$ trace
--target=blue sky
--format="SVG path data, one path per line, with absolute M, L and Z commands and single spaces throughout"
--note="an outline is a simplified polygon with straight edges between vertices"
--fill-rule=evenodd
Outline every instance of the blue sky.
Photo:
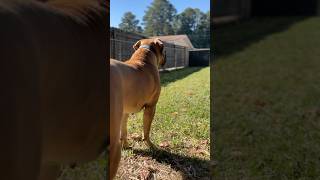
M 128 11 L 131 11 L 141 23 L 142 22 L 142 18 L 144 15 L 144 13 L 150 5 L 153 0 L 111 0 L 110 5 L 110 25 L 113 27 L 118 27 L 119 22 L 120 23 L 124 13 Z M 188 7 L 195 8 L 199 8 L 201 11 L 206 12 L 210 9 L 210 0 L 169 0 L 171 4 L 173 4 L 177 10 L 177 14 L 181 12 Z

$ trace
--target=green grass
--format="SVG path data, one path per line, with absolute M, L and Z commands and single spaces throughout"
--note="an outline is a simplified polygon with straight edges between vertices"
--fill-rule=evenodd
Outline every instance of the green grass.
M 265 19 L 257 19 L 227 27 L 222 27 L 215 31 L 217 60 L 214 66 L 213 73 L 214 107 L 213 119 L 215 139 L 214 159 L 217 163 L 214 169 L 213 174 L 215 179 L 320 179 L 320 65 L 320 18 L 281 18 L 275 19 L 267 18 Z
M 152 125 L 152 140 L 157 144 L 164 140 L 172 141 L 173 145 L 176 146 L 183 143 L 183 140 L 193 141 L 204 140 L 208 140 L 209 138 L 209 98 L 210 82 L 209 84 L 210 77 L 209 72 L 209 68 L 205 68 L 193 74 L 162 87 L 161 94 L 157 107 L 156 116 Z M 165 74 L 161 77 L 163 85 L 168 81 L 172 81 L 175 77 L 175 74 L 181 73 L 179 71 Z M 133 132 L 140 132 L 142 127 L 142 122 L 130 121 L 130 129 Z M 182 71 L 194 70 L 196 68 L 190 68 Z M 132 128 L 139 124 L 140 128 Z M 140 119 L 142 119 L 140 115 Z
M 152 124 L 151 137 L 151 141 L 157 145 L 160 149 L 153 151 L 148 149 L 141 141 L 143 129 L 142 112 L 130 117 L 128 124 L 129 142 L 133 148 L 123 151 L 121 166 L 118 174 L 118 178 L 134 177 L 141 178 L 140 171 L 128 170 L 133 163 L 129 163 L 134 160 L 136 164 L 142 164 L 136 168 L 143 168 L 146 160 L 140 157 L 151 157 L 148 161 L 154 169 L 156 176 L 166 179 L 198 178 L 200 177 L 205 178 L 209 176 L 209 128 L 210 124 L 209 119 L 209 108 L 210 78 L 209 67 L 205 68 L 187 68 L 167 73 L 163 73 L 161 77 L 162 91 L 157 106 L 155 117 Z M 174 171 L 178 175 L 169 178 L 170 171 Z M 165 171 L 169 173 L 162 173 Z

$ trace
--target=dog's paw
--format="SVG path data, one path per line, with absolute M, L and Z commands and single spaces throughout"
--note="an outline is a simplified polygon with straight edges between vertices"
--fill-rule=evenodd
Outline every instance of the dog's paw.
M 144 141 L 146 145 L 147 146 L 151 149 L 157 149 L 157 146 L 153 144 L 150 140 L 146 140 Z

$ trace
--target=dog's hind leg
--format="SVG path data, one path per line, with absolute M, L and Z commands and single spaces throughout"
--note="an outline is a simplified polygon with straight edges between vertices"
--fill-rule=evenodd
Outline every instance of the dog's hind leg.
M 129 147 L 127 139 L 127 128 L 128 114 L 124 114 L 122 118 L 121 125 L 121 138 L 122 146 L 123 148 L 127 148 Z
M 144 140 L 147 144 L 151 148 L 155 146 L 151 143 L 150 138 L 150 132 L 152 120 L 153 120 L 156 108 L 156 105 L 152 105 L 154 106 L 146 106 L 144 111 L 143 120 L 144 136 Z

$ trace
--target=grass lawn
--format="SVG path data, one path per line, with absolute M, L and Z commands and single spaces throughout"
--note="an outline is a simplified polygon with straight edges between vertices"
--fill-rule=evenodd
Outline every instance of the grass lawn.
M 213 156 L 216 163 L 213 173 L 215 179 L 320 179 L 320 18 L 292 18 L 260 19 L 254 19 L 243 23 L 217 28 L 214 34 L 216 38 L 216 60 L 212 74 L 214 95 L 214 102 L 213 123 L 215 147 Z
M 189 68 L 161 74 L 162 89 L 151 131 L 151 140 L 157 145 L 159 149 L 152 151 L 147 148 L 142 141 L 142 135 L 143 129 L 142 112 L 131 116 L 128 123 L 128 131 L 129 143 L 133 148 L 122 151 L 122 158 L 116 179 L 145 179 L 155 177 L 158 179 L 194 179 L 198 178 L 209 179 L 209 126 L 210 128 L 209 119 L 209 93 L 210 78 L 209 67 L 206 68 Z

